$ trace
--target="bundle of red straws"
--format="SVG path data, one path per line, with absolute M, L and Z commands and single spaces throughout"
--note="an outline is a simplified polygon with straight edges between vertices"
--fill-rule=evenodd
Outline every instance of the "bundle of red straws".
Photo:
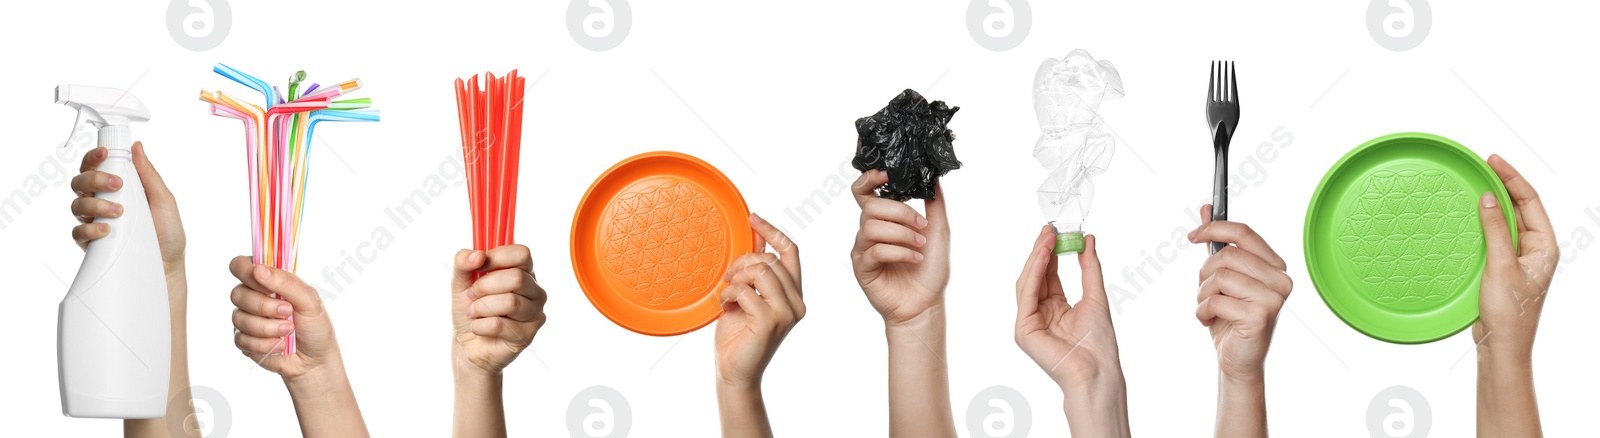
M 507 76 L 496 78 L 493 74 L 485 73 L 484 89 L 480 89 L 477 74 L 468 80 L 457 79 L 455 83 L 462 140 L 463 153 L 473 225 L 474 249 L 484 251 L 513 243 L 518 170 L 520 159 L 520 137 L 522 125 L 522 103 L 526 81 L 513 69 Z

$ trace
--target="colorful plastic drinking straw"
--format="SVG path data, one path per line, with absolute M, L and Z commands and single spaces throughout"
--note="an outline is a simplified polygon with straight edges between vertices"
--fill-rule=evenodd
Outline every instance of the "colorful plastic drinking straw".
M 371 109 L 371 99 L 332 100 L 361 88 L 360 79 L 353 79 L 324 88 L 313 82 L 302 91 L 299 86 L 307 77 L 302 70 L 291 75 L 285 92 L 255 77 L 219 63 L 213 71 L 263 94 L 266 107 L 243 102 L 222 92 L 202 92 L 200 98 L 211 104 L 208 108 L 213 115 L 243 120 L 246 128 L 246 147 L 252 233 L 252 255 L 254 262 L 293 272 L 297 270 L 298 240 L 308 185 L 310 162 L 309 157 L 316 126 L 322 122 L 370 122 L 379 120 L 379 112 Z M 294 334 L 284 337 L 284 354 L 293 354 L 295 350 Z

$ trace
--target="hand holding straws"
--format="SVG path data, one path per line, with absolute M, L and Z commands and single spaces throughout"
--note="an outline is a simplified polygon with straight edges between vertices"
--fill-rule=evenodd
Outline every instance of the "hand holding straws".
M 513 70 L 506 76 L 498 78 L 486 72 L 485 89 L 479 89 L 477 74 L 468 80 L 457 79 L 455 83 L 470 206 L 472 215 L 474 249 L 484 251 L 513 243 L 517 181 L 520 158 L 520 137 L 522 125 L 522 102 L 526 81 Z
M 303 70 L 290 77 L 287 95 L 261 80 L 225 65 L 219 63 L 213 71 L 262 93 L 266 108 L 240 101 L 222 92 L 201 92 L 200 99 L 211 104 L 208 108 L 213 115 L 243 120 L 246 130 L 247 175 L 250 195 L 253 262 L 292 272 L 296 271 L 298 250 L 297 244 L 309 173 L 309 153 L 316 126 L 321 122 L 379 121 L 379 111 L 365 109 L 371 106 L 370 99 L 331 100 L 360 88 L 360 79 L 353 79 L 325 89 L 314 83 L 302 90 L 299 85 L 306 78 Z M 295 352 L 294 334 L 283 338 L 285 355 Z

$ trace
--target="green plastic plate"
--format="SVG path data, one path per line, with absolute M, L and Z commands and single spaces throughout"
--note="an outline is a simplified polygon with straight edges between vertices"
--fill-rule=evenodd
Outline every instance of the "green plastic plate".
M 1479 288 L 1485 261 L 1485 243 L 1477 206 L 1482 193 L 1495 192 L 1515 239 L 1515 218 L 1505 187 L 1486 162 L 1464 146 L 1443 137 L 1422 133 L 1399 133 L 1373 139 L 1346 154 L 1325 174 L 1311 200 L 1305 223 L 1304 248 L 1308 272 L 1317 291 L 1333 313 L 1355 329 L 1378 340 L 1406 344 L 1428 343 L 1454 335 L 1477 321 Z

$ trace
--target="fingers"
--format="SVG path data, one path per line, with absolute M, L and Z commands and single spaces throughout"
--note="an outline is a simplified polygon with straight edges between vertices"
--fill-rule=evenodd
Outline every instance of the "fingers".
M 232 323 L 239 332 L 253 337 L 264 338 L 271 338 L 285 336 L 293 332 L 293 324 L 286 319 L 268 318 L 251 314 L 241 309 L 236 309 L 232 315 Z
M 287 318 L 293 313 L 292 305 L 283 300 L 273 298 L 263 293 L 240 284 L 233 289 L 230 295 L 230 299 L 237 309 L 258 316 L 268 318 Z
M 1077 255 L 1081 271 L 1081 285 L 1083 292 L 1082 299 L 1095 300 L 1103 304 L 1109 303 L 1103 280 L 1102 266 L 1097 254 L 1097 236 L 1091 234 L 1084 237 L 1084 250 Z
M 465 291 L 471 299 L 501 294 L 506 294 L 510 293 L 528 298 L 536 298 L 534 291 L 526 287 L 534 284 L 534 279 L 530 273 L 516 269 L 503 269 L 485 273 Z M 537 291 L 542 293 L 542 287 Z
M 238 256 L 230 261 L 229 267 L 231 274 L 245 286 L 256 291 L 266 291 L 264 287 L 257 281 L 253 275 L 255 264 L 250 256 Z
M 81 173 L 97 168 L 108 156 L 108 149 L 104 147 L 97 147 L 84 154 L 79 171 Z
M 97 192 L 108 192 L 120 190 L 123 184 L 123 179 L 113 174 L 91 169 L 77 175 L 72 178 L 68 186 L 79 196 L 92 196 Z
M 1284 272 L 1277 269 L 1256 255 L 1243 250 L 1237 247 L 1229 246 L 1206 259 L 1199 272 L 1198 282 L 1202 283 L 1224 269 L 1242 273 L 1260 281 L 1276 293 L 1286 296 L 1292 291 L 1292 279 Z
M 80 222 L 85 223 L 92 222 L 94 218 L 113 218 L 120 217 L 124 211 L 123 206 L 117 203 L 110 201 L 93 197 L 80 197 L 73 200 L 70 208 L 73 214 Z
M 1208 298 L 1201 302 L 1197 307 L 1195 315 L 1204 326 L 1210 327 L 1218 319 L 1231 322 L 1244 321 L 1251 317 L 1252 313 L 1249 305 L 1240 299 L 1219 295 Z
M 856 201 L 859 205 L 864 207 L 868 200 L 880 199 L 876 193 L 876 188 L 888 183 L 888 176 L 887 172 L 880 170 L 869 170 L 865 172 L 852 183 L 852 192 Z
M 724 311 L 739 310 L 758 320 L 770 321 L 772 317 L 772 308 L 756 291 L 753 287 L 742 283 L 733 283 L 726 286 L 719 292 L 719 299 Z
M 1045 285 L 1044 273 L 1049 263 L 1048 258 L 1054 256 L 1050 249 L 1050 240 L 1054 234 L 1049 226 L 1045 226 L 1034 241 L 1032 250 L 1016 283 L 1017 295 L 1018 316 L 1019 320 L 1024 317 L 1035 313 L 1042 298 Z
M 504 317 L 521 322 L 541 322 L 544 317 L 542 309 L 543 304 L 518 294 L 501 294 L 487 296 L 474 300 L 467 310 L 467 317 L 472 318 Z
M 153 211 L 176 211 L 176 200 L 169 190 L 162 177 L 147 158 L 142 142 L 135 142 L 132 147 L 133 162 L 141 180 L 150 206 Z
M 473 320 L 470 325 L 470 331 L 477 336 L 499 338 L 510 342 L 513 346 L 520 345 L 524 346 L 530 343 L 531 337 L 522 333 L 518 330 L 518 324 L 508 318 L 500 317 L 486 317 Z
M 883 265 L 897 263 L 919 263 L 925 258 L 922 254 L 907 248 L 886 244 L 874 244 L 857 253 L 857 259 L 861 265 L 861 269 L 866 272 L 874 272 L 881 269 Z
M 273 337 L 267 338 L 251 336 L 241 332 L 237 332 L 234 337 L 235 343 L 240 350 L 259 362 L 263 356 L 278 354 L 285 352 L 286 345 L 282 337 Z
M 88 223 L 76 226 L 72 230 L 72 236 L 79 247 L 86 250 L 87 246 L 90 241 L 106 237 L 109 233 L 109 224 L 101 223 Z
M 263 265 L 253 265 L 246 276 L 251 278 L 259 287 L 250 287 L 257 290 L 274 293 L 290 303 L 296 316 L 315 317 L 320 317 L 324 316 L 323 304 L 317 291 L 305 283 L 292 273 Z M 235 264 L 240 260 L 243 256 L 235 259 Z M 241 272 L 235 271 L 236 277 Z
M 788 286 L 779 278 L 778 269 L 773 269 L 777 262 L 776 256 L 769 254 L 749 254 L 738 259 L 730 269 L 730 284 L 742 284 L 753 287 L 759 292 L 759 296 L 768 303 L 774 317 L 786 320 L 793 319 L 798 313 L 791 303 L 790 295 L 786 291 Z
M 756 214 L 751 214 L 750 223 L 753 228 L 765 241 L 770 247 L 780 255 L 780 262 L 798 287 L 801 280 L 801 266 L 798 245 L 779 229 Z
M 887 199 L 873 198 L 861 205 L 862 211 L 860 222 L 864 224 L 874 219 L 893 223 L 919 230 L 927 227 L 929 222 L 925 217 L 919 214 L 909 205 L 905 203 Z
M 1527 230 L 1542 232 L 1553 232 L 1553 227 L 1537 192 L 1525 178 L 1510 164 L 1498 155 L 1491 155 L 1487 162 L 1503 182 L 1516 209 L 1521 219 L 1519 226 Z
M 1492 193 L 1486 192 L 1479 198 L 1480 218 L 1484 233 L 1487 252 L 1487 266 L 1496 269 L 1515 269 L 1518 263 L 1516 251 L 1512 242 L 1508 225 L 1503 211 L 1499 205 L 1499 201 Z
M 882 243 L 911 248 L 921 248 L 926 242 L 926 237 L 910 228 L 900 224 L 875 219 L 863 222 L 857 240 L 874 244 Z
M 1219 271 L 1201 284 L 1197 298 L 1197 302 L 1204 304 L 1208 299 L 1214 301 L 1218 298 L 1226 298 L 1259 305 L 1264 305 L 1273 315 L 1282 304 L 1285 298 L 1269 288 L 1263 283 L 1251 277 L 1231 270 L 1224 269 Z M 1209 322 L 1205 318 L 1200 321 L 1209 326 Z
M 1256 255 L 1278 270 L 1287 270 L 1287 266 L 1283 259 L 1276 254 L 1262 237 L 1247 225 L 1242 223 L 1227 221 L 1210 221 L 1187 234 L 1189 241 L 1193 243 L 1219 242 L 1233 244 L 1244 250 Z M 1208 213 L 1210 208 L 1203 208 Z

